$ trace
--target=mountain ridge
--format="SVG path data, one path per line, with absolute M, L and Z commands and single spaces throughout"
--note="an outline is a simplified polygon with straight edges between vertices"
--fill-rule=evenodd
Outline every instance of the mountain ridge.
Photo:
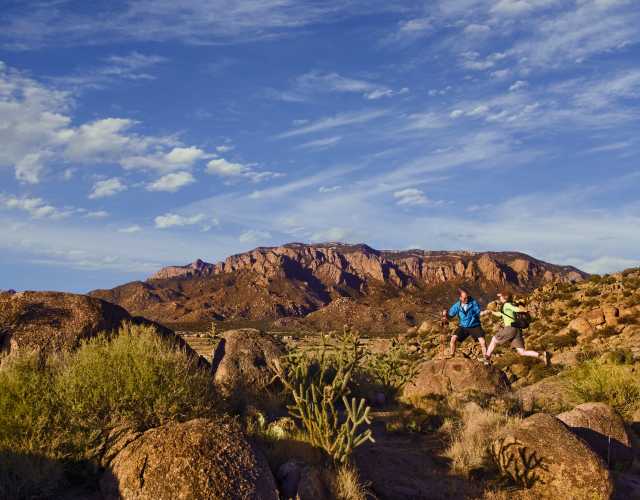
M 250 251 L 229 256 L 223 261 L 213 264 L 200 259 L 186 265 L 164 267 L 144 281 L 128 283 L 110 290 L 95 290 L 89 294 L 118 304 L 133 312 L 159 321 L 180 322 L 226 319 L 273 320 L 289 317 L 301 318 L 320 311 L 336 301 L 340 307 L 326 310 L 345 310 L 345 304 L 360 310 L 364 307 L 380 320 L 398 324 L 438 301 L 438 297 L 455 294 L 455 287 L 464 284 L 483 300 L 503 287 L 513 291 L 530 291 L 541 284 L 556 281 L 570 282 L 584 280 L 589 275 L 576 268 L 548 263 L 519 252 L 491 252 L 408 250 L 377 250 L 365 244 L 348 244 L 331 242 L 316 244 L 292 243 L 274 247 L 258 247 Z

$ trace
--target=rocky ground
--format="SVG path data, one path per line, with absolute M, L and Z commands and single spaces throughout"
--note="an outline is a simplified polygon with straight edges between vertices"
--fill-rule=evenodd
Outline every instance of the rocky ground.
M 38 494 L 40 498 L 240 498 L 363 499 L 369 494 L 381 499 L 448 498 L 516 498 L 621 499 L 640 497 L 640 269 L 575 283 L 550 283 L 518 298 L 537 319 L 525 334 L 529 348 L 548 350 L 552 355 L 552 366 L 516 357 L 509 349 L 500 348 L 491 367 L 479 362 L 477 346 L 467 341 L 454 359 L 442 359 L 442 345 L 449 332 L 431 319 L 409 328 L 397 338 L 366 338 L 360 344 L 361 355 L 348 381 L 349 397 L 361 398 L 369 408 L 370 427 L 361 419 L 359 429 L 371 428 L 375 442 L 365 440 L 350 456 L 347 466 L 333 463 L 323 445 L 313 441 L 299 420 L 292 419 L 285 405 L 294 403 L 285 383 L 287 356 L 340 359 L 341 340 L 355 333 L 336 331 L 325 337 L 247 329 L 224 330 L 219 326 L 198 332 L 177 332 L 155 325 L 160 336 L 191 358 L 205 356 L 199 362 L 219 400 L 214 419 L 208 411 L 141 429 L 122 424 L 109 429 L 99 450 L 86 451 L 87 463 L 79 470 L 91 470 L 92 481 L 75 487 L 71 477 L 66 490 Z M 41 360 L 55 353 L 71 353 L 102 330 L 113 331 L 128 321 L 154 327 L 150 321 L 130 316 L 126 310 L 95 298 L 66 294 L 33 292 L 0 294 L 0 377 L 21 354 L 36 349 Z M 37 458 L 20 456 L 3 444 L 11 442 L 0 418 L 0 494 L 11 490 L 9 468 Z M 34 471 L 58 470 L 38 457 Z M 342 370 L 333 365 L 322 382 L 327 385 Z M 347 419 L 348 409 L 337 402 L 337 423 Z M 499 327 L 489 315 L 483 319 L 488 333 Z M 9 399 L 2 412 L 16 411 Z M 360 356 L 349 350 L 344 359 Z

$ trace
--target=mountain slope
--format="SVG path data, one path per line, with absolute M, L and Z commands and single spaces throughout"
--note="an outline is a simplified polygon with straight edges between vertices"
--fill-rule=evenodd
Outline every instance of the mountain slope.
M 580 281 L 588 275 L 572 267 L 553 265 L 516 252 L 434 252 L 419 250 L 397 251 L 378 251 L 364 244 L 350 245 L 335 243 L 312 245 L 293 243 L 273 248 L 260 247 L 248 252 L 228 257 L 224 262 L 213 264 L 198 260 L 186 266 L 173 266 L 162 269 L 144 282 L 133 282 L 108 290 L 95 290 L 91 295 L 119 304 L 133 313 L 166 322 L 189 322 L 221 319 L 274 320 L 285 317 L 302 317 L 315 313 L 310 319 L 322 318 L 324 312 L 332 318 L 346 321 L 351 317 L 362 315 L 382 328 L 387 322 L 391 325 L 410 324 L 418 313 L 453 299 L 456 287 L 464 283 L 482 300 L 502 287 L 517 291 L 529 291 L 544 283 L 555 281 Z M 321 324 L 325 326 L 332 322 L 322 320 Z

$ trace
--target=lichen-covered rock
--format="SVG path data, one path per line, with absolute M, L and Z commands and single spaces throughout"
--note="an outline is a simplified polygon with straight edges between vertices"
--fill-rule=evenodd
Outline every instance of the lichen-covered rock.
M 117 329 L 122 322 L 131 318 L 125 309 L 101 300 L 81 295 L 55 292 L 21 292 L 12 294 L 4 293 L 0 294 L 0 336 L 4 337 L 5 350 L 11 351 L 25 349 L 31 350 L 58 351 L 69 350 L 78 346 L 81 340 L 94 336 L 100 332 Z
M 106 499 L 143 500 L 238 499 L 265 500 L 277 500 L 277 490 L 274 479 L 264 458 L 254 450 L 235 424 L 228 422 L 216 422 L 206 419 L 196 419 L 183 423 L 171 423 L 147 431 L 126 445 L 111 461 L 101 481 L 101 492 Z
M 272 336 L 255 329 L 246 328 L 228 331 L 224 333 L 213 354 L 212 367 L 214 381 L 224 395 L 229 396 L 233 395 L 249 402 L 254 396 L 259 395 L 271 383 L 276 369 L 285 351 L 284 346 Z
M 631 447 L 631 441 L 622 418 L 615 410 L 605 403 L 594 402 L 577 405 L 573 410 L 559 414 L 557 418 L 570 427 L 573 432 L 589 444 L 592 449 L 611 467 L 628 467 L 633 460 L 633 451 Z
M 537 413 L 523 420 L 518 427 L 503 431 L 491 446 L 491 453 L 502 474 L 511 478 L 521 485 L 531 489 L 536 498 L 553 499 L 594 499 L 603 500 L 613 498 L 613 482 L 605 463 L 585 442 L 573 434 L 566 425 L 552 415 L 541 413 Z
M 116 331 L 126 322 L 153 326 L 159 334 L 180 346 L 193 355 L 197 355 L 184 342 L 170 330 L 160 325 L 138 317 L 133 317 L 123 308 L 100 299 L 83 295 L 58 292 L 29 292 L 0 293 L 0 354 L 23 350 L 36 350 L 46 353 L 72 350 L 78 347 L 82 341 L 94 337 L 100 333 Z
M 417 376 L 410 382 L 405 385 L 403 392 L 403 398 L 409 400 L 433 394 L 445 395 L 452 393 L 461 393 L 472 391 L 488 394 L 497 394 L 509 389 L 509 383 L 504 373 L 495 367 L 485 365 L 477 361 L 465 358 L 453 358 L 451 359 L 433 360 L 425 361 L 419 365 Z

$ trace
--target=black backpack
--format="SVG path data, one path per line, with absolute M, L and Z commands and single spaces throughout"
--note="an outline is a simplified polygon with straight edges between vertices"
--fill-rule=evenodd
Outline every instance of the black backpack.
M 506 316 L 514 320 L 511 325 L 513 327 L 519 329 L 525 329 L 529 328 L 530 324 L 533 320 L 531 316 L 528 312 L 515 312 L 515 317 L 509 315 L 504 312 L 504 303 L 501 308 L 501 312 Z

